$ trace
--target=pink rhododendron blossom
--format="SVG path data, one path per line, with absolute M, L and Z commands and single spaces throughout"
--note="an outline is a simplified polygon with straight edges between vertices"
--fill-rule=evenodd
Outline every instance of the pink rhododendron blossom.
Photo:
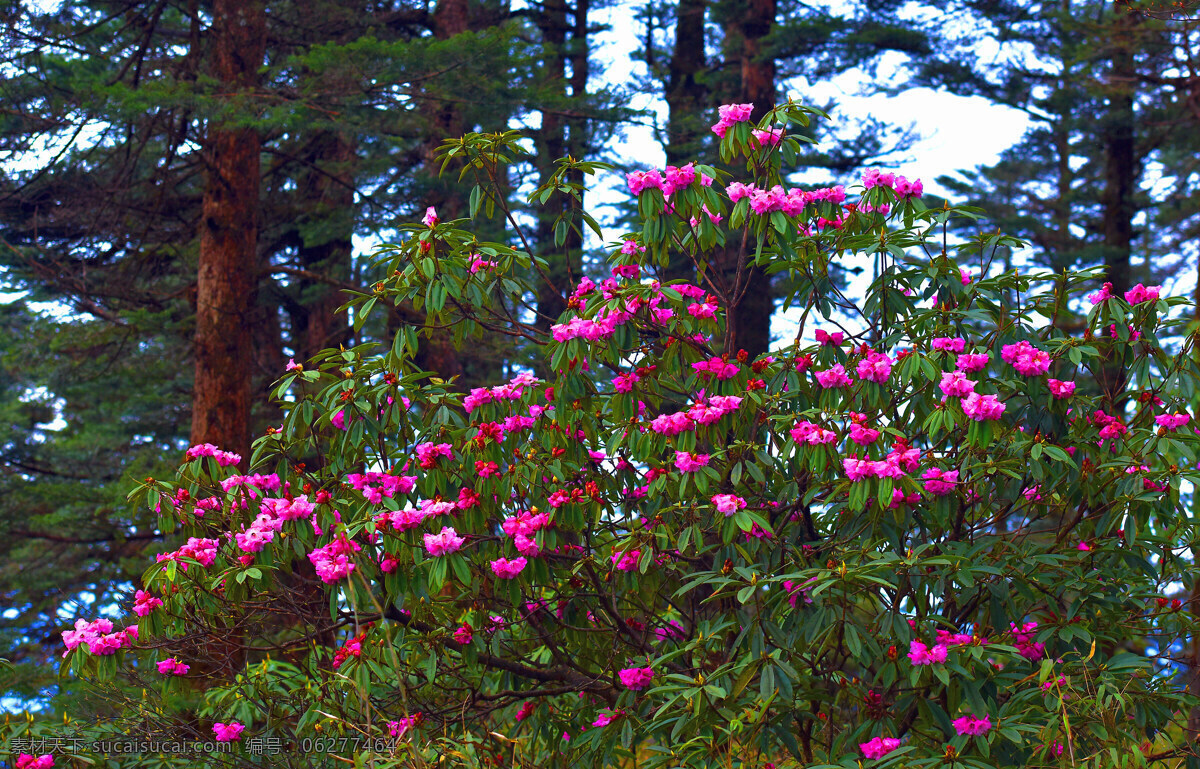
M 622 711 L 606 712 L 601 711 L 591 726 L 601 728 L 607 726 L 620 717 Z
M 709 455 L 677 451 L 675 455 L 675 467 L 682 472 L 695 472 L 708 465 L 710 459 Z
M 15 765 L 15 769 L 53 769 L 55 760 L 52 754 L 43 754 L 36 757 L 30 754 L 22 753 L 18 755 Z
M 470 624 L 464 622 L 454 631 L 453 636 L 455 641 L 463 645 L 469 645 L 473 639 L 473 630 Z
M 648 687 L 655 674 L 652 668 L 648 667 L 640 668 L 627 668 L 619 671 L 619 677 L 621 682 L 624 687 L 631 690 L 638 691 Z
M 797 443 L 806 443 L 810 445 L 818 445 L 831 443 L 837 441 L 837 435 L 833 432 L 807 421 L 801 421 L 788 432 Z
M 626 175 L 627 184 L 630 194 L 636 196 L 648 189 L 657 189 L 662 190 L 664 181 L 660 172 L 655 170 L 644 172 L 631 172 Z
M 890 376 L 894 362 L 888 355 L 877 352 L 871 352 L 856 365 L 856 372 L 861 379 L 878 383 L 885 383 Z
M 453 450 L 451 445 L 446 443 L 439 444 L 427 443 L 423 443 L 416 446 L 415 450 L 421 469 L 431 469 L 435 467 L 440 458 L 453 459 Z
M 497 559 L 490 562 L 490 567 L 497 577 L 501 579 L 514 579 L 525 567 L 528 561 L 523 557 L 519 557 L 511 560 L 504 558 Z
M 241 734 L 245 727 L 240 723 L 235 721 L 227 724 L 218 722 L 213 725 L 213 731 L 218 742 L 228 742 L 240 740 Z
M 958 471 L 944 471 L 939 468 L 931 467 L 922 474 L 922 478 L 926 481 L 925 486 L 926 491 L 936 496 L 943 496 L 953 492 L 958 482 Z
M 184 675 L 190 670 L 190 666 L 182 663 L 173 658 L 168 658 L 157 663 L 157 669 L 160 674 L 167 675 L 180 676 Z
M 633 571 L 638 569 L 638 564 L 641 554 L 641 550 L 636 549 L 620 553 L 613 553 L 609 558 L 617 570 L 622 571 Z
M 427 533 L 423 536 L 426 551 L 432 556 L 436 557 L 455 552 L 460 549 L 465 541 L 464 537 L 458 535 L 454 528 L 448 526 L 443 528 L 438 534 Z
M 389 736 L 397 738 L 401 738 L 413 727 L 417 724 L 421 717 L 421 713 L 416 713 L 411 716 L 388 722 Z
M 753 110 L 753 104 L 729 104 L 718 107 L 719 121 L 710 128 L 719 138 L 724 138 L 729 127 L 737 123 L 750 121 Z
M 959 735 L 970 736 L 981 736 L 987 733 L 992 727 L 989 716 L 986 715 L 980 719 L 970 715 L 953 720 L 952 724 Z
M 974 393 L 974 389 L 976 382 L 967 378 L 965 373 L 961 371 L 954 371 L 952 372 L 943 372 L 939 386 L 946 397 L 965 397 Z
M 931 648 L 919 641 L 913 639 L 910 643 L 909 659 L 914 666 L 930 665 L 945 662 L 948 655 L 948 647 L 943 644 L 936 644 Z
M 875 442 L 880 436 L 881 431 L 866 427 L 858 423 L 853 423 L 850 427 L 848 433 L 851 440 L 857 444 L 862 445 L 868 445 Z
M 162 606 L 164 602 L 153 595 L 142 590 L 137 590 L 135 596 L 134 612 L 138 616 L 145 616 L 158 607 Z
M 1026 340 L 1012 345 L 1005 345 L 1002 349 L 1002 359 L 1014 366 L 1018 373 L 1027 376 L 1039 375 L 1047 372 L 1051 362 L 1049 354 L 1032 346 Z
M 1111 298 L 1113 289 L 1112 283 L 1107 282 L 1103 284 L 1102 289 L 1092 294 L 1088 297 L 1090 302 L 1094 305 L 1099 304 L 1107 299 Z
M 818 328 L 815 332 L 815 338 L 818 343 L 822 345 L 835 346 L 840 346 L 844 340 L 844 335 L 841 331 L 831 333 Z
M 843 364 L 836 364 L 829 369 L 821 372 L 816 372 L 815 376 L 821 387 L 828 389 L 839 388 L 849 386 L 853 383 L 851 379 L 846 373 Z
M 868 190 L 878 186 L 888 187 L 892 187 L 895 182 L 895 175 L 891 173 L 886 173 L 877 168 L 867 169 L 862 178 L 863 187 Z
M 437 225 L 440 221 L 437 215 L 435 207 L 431 206 L 426 209 L 425 214 L 421 220 L 424 225 L 431 228 Z
M 901 740 L 896 738 L 875 737 L 867 742 L 858 744 L 866 759 L 876 760 L 882 758 L 900 747 Z
M 347 430 L 347 427 L 345 419 L 345 410 L 343 409 L 335 413 L 331 419 L 331 424 L 336 428 L 343 431 Z
M 755 129 L 751 131 L 753 137 L 761 147 L 774 147 L 780 142 L 784 134 L 784 129 L 780 128 L 773 128 L 765 130 Z
M 523 703 L 521 707 L 515 715 L 515 720 L 519 722 L 523 720 L 533 713 L 537 706 L 535 702 L 531 700 L 528 700 Z
M 718 511 L 724 513 L 727 517 L 733 515 L 738 511 L 746 508 L 747 502 L 742 498 L 732 494 L 717 494 L 710 499 Z
M 1173 414 L 1163 414 L 1155 417 L 1155 423 L 1171 432 L 1187 424 L 1191 417 L 1185 413 L 1175 413 Z
M 1038 623 L 1034 621 L 1029 621 L 1019 628 L 1014 623 L 1010 623 L 1014 638 L 1014 646 L 1023 657 L 1031 661 L 1042 659 L 1045 655 L 1045 647 L 1044 643 L 1033 641 Z
M 203 457 L 211 457 L 215 459 L 218 465 L 224 467 L 236 465 L 241 461 L 241 456 L 235 453 L 222 450 L 212 444 L 206 443 L 193 446 L 188 449 L 185 454 L 185 460 L 190 461 Z
M 952 338 L 940 337 L 932 341 L 932 349 L 956 353 L 961 353 L 965 350 L 966 344 L 966 339 L 959 337 Z
M 966 373 L 972 373 L 977 372 L 986 367 L 990 359 L 989 355 L 985 353 L 967 353 L 959 355 L 956 361 L 956 368 Z
M 1047 382 L 1048 388 L 1055 399 L 1068 399 L 1074 392 L 1076 387 L 1076 383 L 1072 381 L 1064 381 L 1052 378 L 1048 378 Z
M 976 393 L 971 393 L 962 402 L 964 413 L 970 418 L 976 421 L 997 420 L 1003 414 L 1006 404 L 999 402 L 997 395 L 983 395 Z
M 1161 286 L 1157 286 L 1147 287 L 1139 283 L 1131 289 L 1125 293 L 1124 297 L 1129 304 L 1134 305 L 1146 302 L 1156 301 L 1160 298 Z
M 308 558 L 313 564 L 319 578 L 328 585 L 349 575 L 355 568 L 355 564 L 351 559 L 353 553 L 361 550 L 361 546 L 356 542 L 341 537 L 323 547 L 315 549 L 309 554 Z
M 708 374 L 715 375 L 718 380 L 727 380 L 737 376 L 740 370 L 738 364 L 727 361 L 719 357 L 714 357 L 707 361 L 692 364 L 692 368 L 702 375 Z

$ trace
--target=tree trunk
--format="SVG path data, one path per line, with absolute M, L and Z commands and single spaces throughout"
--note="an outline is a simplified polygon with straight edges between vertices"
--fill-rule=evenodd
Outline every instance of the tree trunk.
M 668 165 L 682 166 L 697 159 L 703 146 L 703 120 L 708 97 L 707 89 L 695 79 L 706 65 L 705 52 L 705 0 L 680 0 L 676 11 L 675 42 L 672 56 L 670 60 L 665 99 L 668 104 L 666 158 Z M 688 258 L 680 254 L 674 257 L 661 274 L 666 281 L 682 280 L 693 284 L 696 278 L 694 266 Z
M 763 42 L 775 23 L 776 0 L 748 0 L 743 12 L 735 23 L 741 67 L 739 102 L 753 104 L 752 120 L 756 122 L 762 119 L 775 104 L 775 60 L 765 52 Z M 770 342 L 770 322 L 774 307 L 770 277 L 758 267 L 747 265 L 740 277 L 736 277 L 737 263 L 726 267 L 727 284 L 733 286 L 725 338 L 725 352 L 732 354 L 744 349 L 752 359 L 768 350 Z M 747 254 L 736 260 L 749 259 Z
M 1120 295 L 1130 288 L 1131 260 L 1133 236 L 1134 196 L 1139 174 L 1135 143 L 1134 91 L 1136 75 L 1134 56 L 1134 37 L 1137 18 L 1114 3 L 1113 36 L 1109 42 L 1111 50 L 1107 113 L 1102 119 L 1102 135 L 1105 176 L 1102 197 L 1104 264 L 1106 280 L 1112 283 L 1114 294 Z M 1103 368 L 1100 386 L 1110 410 L 1119 410 L 1118 400 L 1125 388 L 1127 374 L 1121 361 L 1108 361 Z
M 192 443 L 212 443 L 241 454 L 245 464 L 249 459 L 251 434 L 250 419 L 251 392 L 254 357 L 251 345 L 258 267 L 257 253 L 260 137 L 254 129 L 234 125 L 216 118 L 209 126 L 203 153 L 205 169 L 197 285 Z M 262 0 L 215 0 L 210 38 L 211 72 L 225 93 L 247 93 L 255 88 L 265 49 L 265 15 Z

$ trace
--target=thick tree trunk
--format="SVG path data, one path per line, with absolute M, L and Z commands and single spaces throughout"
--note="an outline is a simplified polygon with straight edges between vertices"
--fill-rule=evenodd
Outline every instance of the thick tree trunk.
M 543 109 L 537 139 L 539 183 L 546 184 L 555 171 L 555 161 L 566 154 L 566 124 L 558 109 L 567 94 L 567 57 L 565 51 L 568 26 L 568 9 L 565 0 L 546 0 L 538 20 L 543 42 L 544 57 L 542 70 L 545 90 L 560 97 L 549 109 Z M 569 264 L 567 244 L 555 244 L 555 223 L 564 203 L 555 194 L 537 212 L 538 220 L 536 232 L 537 249 L 548 262 L 547 272 L 551 280 L 539 282 L 536 326 L 545 332 L 567 308 L 567 298 L 563 295 L 567 287 Z M 549 376 L 548 370 L 539 370 L 539 376 Z
M 1113 294 L 1122 294 L 1131 287 L 1131 260 L 1133 239 L 1134 197 L 1139 175 L 1135 141 L 1134 89 L 1136 76 L 1134 56 L 1136 17 L 1114 4 L 1113 38 L 1108 42 L 1112 50 L 1107 114 L 1102 118 L 1102 135 L 1105 176 L 1102 196 L 1103 234 L 1105 279 L 1113 284 Z M 1109 361 L 1103 368 L 1100 385 L 1110 410 L 1116 410 L 1127 379 L 1127 374 L 1121 361 Z
M 248 463 L 251 437 L 250 412 L 254 357 L 251 344 L 258 272 L 257 252 L 260 138 L 254 129 L 239 127 L 215 120 L 209 127 L 204 149 L 205 179 L 200 238 L 195 345 L 195 374 L 191 439 L 194 443 L 212 443 L 240 453 Z M 226 93 L 247 93 L 256 86 L 265 48 L 265 15 L 262 0 L 215 0 L 210 38 L 211 72 Z
M 697 75 L 706 67 L 705 50 L 705 0 L 679 0 L 676 12 L 675 41 L 669 68 L 665 97 L 668 107 L 667 125 L 666 160 L 669 165 L 681 166 L 698 159 L 703 145 L 703 126 L 708 96 L 707 89 L 697 81 Z M 667 281 L 682 280 L 693 284 L 696 278 L 694 264 L 682 254 L 674 254 L 661 276 Z
M 775 24 L 776 0 L 749 0 L 737 24 L 740 37 L 741 83 L 739 98 L 740 103 L 753 103 L 752 121 L 758 122 L 774 107 L 776 64 L 764 49 L 764 39 Z M 768 350 L 770 342 L 770 322 L 774 307 L 770 277 L 759 268 L 748 265 L 734 286 L 733 306 L 729 312 L 725 351 L 732 354 L 744 349 L 752 359 Z
M 665 99 L 668 105 L 666 155 L 667 164 L 679 166 L 695 159 L 702 147 L 703 116 L 707 106 L 707 89 L 697 81 L 697 75 L 705 68 L 705 1 L 701 0 L 680 0 L 676 13 L 675 38 L 673 53 L 670 61 Z

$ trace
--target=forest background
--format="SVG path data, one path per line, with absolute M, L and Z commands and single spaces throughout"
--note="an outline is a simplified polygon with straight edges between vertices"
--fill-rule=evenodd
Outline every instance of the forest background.
M 387 241 L 394 225 L 435 207 L 443 221 L 467 215 L 469 189 L 438 173 L 435 152 L 444 139 L 472 131 L 524 130 L 530 154 L 510 177 L 510 209 L 535 235 L 526 246 L 553 266 L 534 299 L 536 325 L 546 330 L 567 307 L 563 288 L 603 263 L 602 243 L 555 227 L 555 211 L 534 212 L 521 202 L 564 155 L 614 162 L 628 170 L 717 159 L 710 117 L 719 103 L 752 103 L 756 121 L 774 104 L 851 72 L 861 73 L 864 90 L 893 94 L 916 88 L 979 98 L 1026 114 L 1029 130 L 994 163 L 939 182 L 955 201 L 986 207 L 992 218 L 982 225 L 1024 238 L 1031 248 L 1006 258 L 1053 269 L 1102 266 L 1115 292 L 1169 280 L 1176 293 L 1195 291 L 1200 83 L 1196 23 L 1187 7 L 1123 3 L 870 0 L 822 6 L 783 0 L 685 0 L 632 6 L 630 31 L 605 29 L 597 20 L 614 9 L 600 2 L 438 2 L 155 0 L 151 2 L 0 3 L 0 275 L 6 298 L 0 309 L 0 640 L 6 709 L 35 708 L 50 717 L 87 712 L 85 693 L 56 678 L 62 628 L 128 601 L 147 553 L 164 547 L 155 514 L 125 497 L 140 478 L 168 475 L 189 444 L 212 443 L 250 457 L 250 440 L 280 419 L 266 395 L 291 358 L 300 362 L 323 348 L 391 338 L 401 325 L 421 321 L 411 308 L 395 307 L 386 322 L 360 325 L 338 309 L 350 292 L 370 293 L 375 280 L 363 244 Z M 820 135 L 799 184 L 849 184 L 866 167 L 910 159 L 914 138 L 901 126 L 843 112 L 838 143 Z M 532 350 L 504 340 L 458 348 L 452 334 L 433 334 L 418 363 L 469 389 L 535 365 Z M 736 309 L 734 347 L 756 355 L 771 348 L 773 299 L 787 288 L 756 270 L 748 300 Z M 602 34 L 639 38 L 629 80 L 604 77 Z M 613 205 L 602 225 L 611 240 L 634 215 L 633 203 Z M 655 142 L 615 154 L 615 138 L 630 130 Z M 495 215 L 483 224 L 486 236 L 503 242 L 511 224 Z M 648 96 L 662 108 L 638 112 L 626 106 Z

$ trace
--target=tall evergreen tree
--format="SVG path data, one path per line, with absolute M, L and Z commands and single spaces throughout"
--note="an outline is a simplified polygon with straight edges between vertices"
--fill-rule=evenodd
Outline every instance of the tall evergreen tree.
M 445 0 L 434 7 L 415 3 L 282 0 L 253 3 L 96 1 L 44 11 L 37 3 L 20 4 L 5 31 L 3 54 L 13 73 L 0 84 L 5 107 L 0 112 L 0 266 L 7 287 L 64 309 L 58 319 L 38 318 L 28 301 L 7 306 L 6 325 L 36 331 L 7 340 L 3 352 L 10 371 L 2 407 L 18 417 L 0 442 L 3 527 L 19 533 L 2 544 L 4 601 L 18 610 L 0 620 L 11 659 L 41 663 L 64 614 L 109 600 L 129 587 L 128 556 L 158 539 L 153 511 L 121 499 L 130 478 L 162 473 L 194 437 L 248 453 L 249 434 L 260 434 L 274 414 L 238 411 L 261 397 L 290 354 L 301 360 L 323 347 L 351 341 L 348 319 L 335 313 L 349 289 L 370 293 L 375 276 L 367 260 L 353 257 L 354 237 L 384 237 L 395 219 L 436 203 L 447 217 L 467 192 L 439 180 L 429 152 L 450 131 L 501 130 L 520 109 L 537 108 L 531 50 L 516 33 L 523 20 L 504 3 Z M 49 354 L 30 364 L 35 339 Z M 194 391 L 196 414 L 178 405 Z

